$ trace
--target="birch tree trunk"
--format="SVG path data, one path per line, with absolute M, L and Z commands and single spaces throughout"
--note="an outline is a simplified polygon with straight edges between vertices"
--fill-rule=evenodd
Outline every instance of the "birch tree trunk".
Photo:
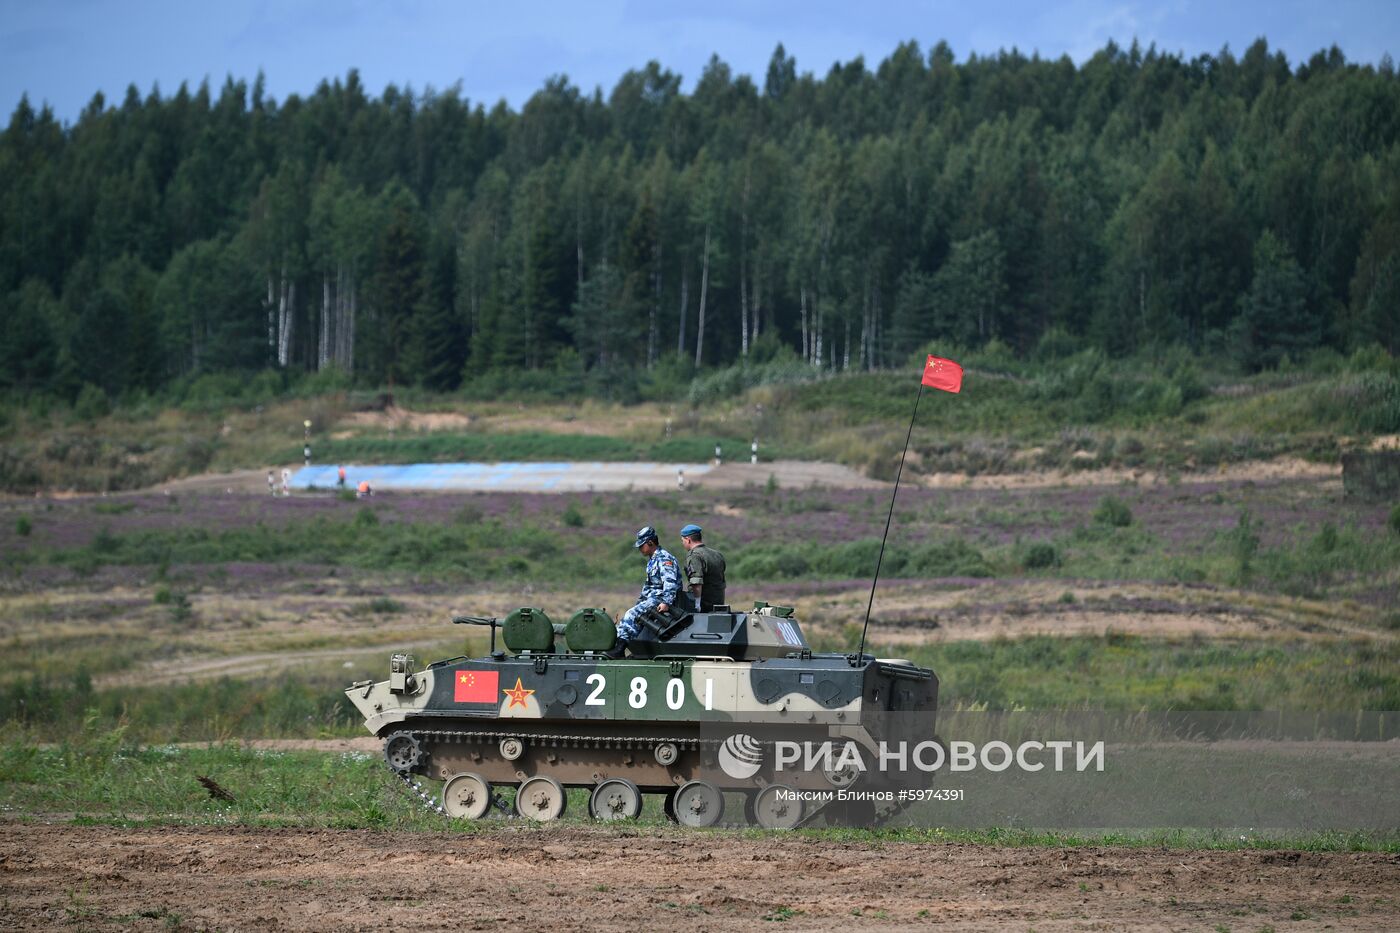
M 323 272 L 323 291 L 320 315 L 320 333 L 317 351 L 317 372 L 326 369 L 329 360 L 331 297 L 329 276 Z
M 807 296 L 807 288 L 802 284 L 799 288 L 800 296 L 800 312 L 801 330 L 802 358 L 809 363 L 812 361 L 811 349 L 809 339 Z
M 659 238 L 653 241 L 652 255 L 654 284 L 654 295 L 649 312 L 647 352 L 647 369 L 652 368 L 655 364 L 657 355 L 659 335 L 658 331 L 662 291 L 661 252 L 661 242 Z
M 829 218 L 823 220 L 821 235 L 821 246 L 817 286 L 814 297 L 814 312 L 816 320 L 816 339 L 815 353 L 816 365 L 820 368 L 827 364 L 823 354 L 825 346 L 826 305 L 828 298 L 826 290 L 828 258 L 832 234 L 831 222 Z
M 522 251 L 521 255 L 522 267 L 522 315 L 524 360 L 526 368 L 533 368 L 531 338 L 532 320 L 531 296 L 533 292 L 531 284 L 530 244 L 533 238 L 533 231 L 527 223 L 525 235 L 522 239 Z M 579 261 L 579 284 L 582 285 L 582 241 L 576 241 Z
M 873 368 L 881 368 L 884 362 L 883 351 L 883 339 L 884 335 L 882 315 L 881 290 L 877 287 L 874 293 L 874 344 L 875 348 Z
M 349 290 L 348 310 L 345 323 L 346 339 L 345 370 L 347 374 L 354 372 L 354 353 L 357 311 L 357 292 L 352 269 L 348 284 Z
M 288 365 L 293 334 L 296 285 L 294 281 L 290 282 L 284 278 L 281 284 L 278 311 L 278 329 L 277 362 L 279 366 L 284 368 Z
M 741 203 L 740 269 L 741 329 L 741 357 L 747 359 L 749 344 L 748 292 L 747 274 L 748 268 L 747 244 L 748 210 L 751 186 L 750 170 L 746 167 Z
M 337 366 L 344 368 L 346 361 L 346 353 L 344 344 L 346 331 L 345 324 L 349 298 L 346 283 L 347 277 L 344 264 L 337 264 L 337 281 L 335 293 L 336 317 L 334 327 L 334 346 L 333 359 Z
M 579 192 L 575 203 L 576 217 L 575 229 L 576 249 L 576 273 L 577 285 L 580 289 L 585 282 L 584 263 L 583 230 L 584 205 L 582 192 Z
M 685 356 L 685 338 L 687 331 L 688 277 L 688 265 L 686 265 L 683 256 L 679 318 L 677 356 Z
M 702 277 L 700 297 L 698 312 L 697 339 L 695 361 L 696 369 L 700 367 L 702 360 L 704 332 L 705 328 L 709 259 L 711 236 L 710 228 L 707 224 L 705 235 L 702 264 Z
M 755 341 L 758 339 L 760 329 L 761 307 L 761 285 L 762 279 L 761 275 L 756 271 L 753 280 L 753 313 L 752 336 Z
M 862 310 L 861 325 L 859 334 L 858 365 L 862 369 L 867 368 L 868 358 L 869 302 L 868 282 L 862 294 Z
M 276 362 L 279 367 L 283 366 L 285 335 L 285 326 L 287 303 L 287 284 L 284 275 L 278 277 L 276 316 L 276 340 L 274 349 Z
M 343 366 L 343 321 L 345 313 L 345 305 L 347 298 L 344 287 L 344 269 L 342 264 L 337 264 L 335 283 L 332 293 L 333 309 L 333 318 L 331 326 L 330 362 L 339 367 Z
M 332 341 L 333 351 L 332 355 L 334 363 L 348 374 L 353 372 L 354 360 L 355 319 L 357 311 L 357 297 L 355 292 L 353 268 L 348 268 L 343 263 L 338 266 L 334 303 L 335 307 Z
M 267 289 L 265 302 L 266 324 L 268 348 L 270 352 L 275 353 L 277 348 L 277 338 L 276 329 L 277 323 L 276 296 L 273 273 L 269 270 L 266 281 Z
M 748 299 L 747 294 L 745 262 L 744 256 L 741 251 L 740 261 L 741 335 L 741 357 L 746 358 L 748 354 L 749 342 Z

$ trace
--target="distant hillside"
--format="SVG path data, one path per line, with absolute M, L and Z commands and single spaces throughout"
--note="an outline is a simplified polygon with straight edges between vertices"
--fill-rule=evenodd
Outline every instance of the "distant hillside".
M 188 394 L 183 398 L 149 399 L 109 409 L 89 396 L 90 405 L 0 406 L 0 490 L 15 493 L 68 489 L 91 491 L 132 489 L 203 472 L 256 469 L 300 461 L 307 420 L 316 462 L 406 463 L 475 460 L 584 460 L 705 461 L 717 443 L 741 458 L 758 438 L 763 458 L 837 461 L 881 479 L 891 479 L 907 432 L 919 369 L 820 376 L 781 363 L 719 370 L 696 379 L 670 399 L 630 405 L 544 397 L 484 400 L 412 389 L 389 392 L 338 391 L 272 395 L 270 379 L 232 385 L 228 395 Z M 1400 431 L 1400 366 L 1382 351 L 1313 354 L 1308 368 L 1281 368 L 1245 378 L 1183 353 L 1116 362 L 1093 348 L 1051 358 L 1020 362 L 1002 346 L 964 354 L 968 370 L 962 394 L 929 393 L 921 404 L 907 468 L 913 473 L 995 474 L 1117 468 L 1178 472 L 1285 456 L 1336 463 L 1342 451 Z

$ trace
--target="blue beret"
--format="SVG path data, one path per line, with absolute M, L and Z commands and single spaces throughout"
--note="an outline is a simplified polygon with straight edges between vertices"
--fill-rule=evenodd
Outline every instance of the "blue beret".
M 700 526 L 693 523 L 685 525 L 680 531 L 681 536 L 691 536 L 701 534 L 702 530 Z

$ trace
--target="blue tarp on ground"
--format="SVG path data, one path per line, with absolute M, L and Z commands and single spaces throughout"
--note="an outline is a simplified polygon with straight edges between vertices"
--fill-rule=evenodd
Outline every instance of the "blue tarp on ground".
M 666 488 L 675 486 L 677 474 L 682 471 L 687 480 L 700 477 L 712 468 L 707 464 L 621 463 L 611 462 L 508 462 L 504 463 L 441 463 L 394 465 L 371 465 L 345 464 L 347 487 L 353 489 L 362 481 L 368 481 L 373 490 L 519 491 L 577 491 L 591 489 L 622 489 L 627 487 Z M 304 466 L 293 475 L 291 486 L 297 489 L 333 489 L 337 486 L 338 464 Z

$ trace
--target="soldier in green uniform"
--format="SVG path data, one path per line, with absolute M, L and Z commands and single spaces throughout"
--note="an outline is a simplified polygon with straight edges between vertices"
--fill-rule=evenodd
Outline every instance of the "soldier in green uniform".
M 685 562 L 685 573 L 687 588 L 699 611 L 709 612 L 719 605 L 726 605 L 725 559 L 721 553 L 702 542 L 702 528 L 692 522 L 681 529 L 682 540 L 687 554 Z

